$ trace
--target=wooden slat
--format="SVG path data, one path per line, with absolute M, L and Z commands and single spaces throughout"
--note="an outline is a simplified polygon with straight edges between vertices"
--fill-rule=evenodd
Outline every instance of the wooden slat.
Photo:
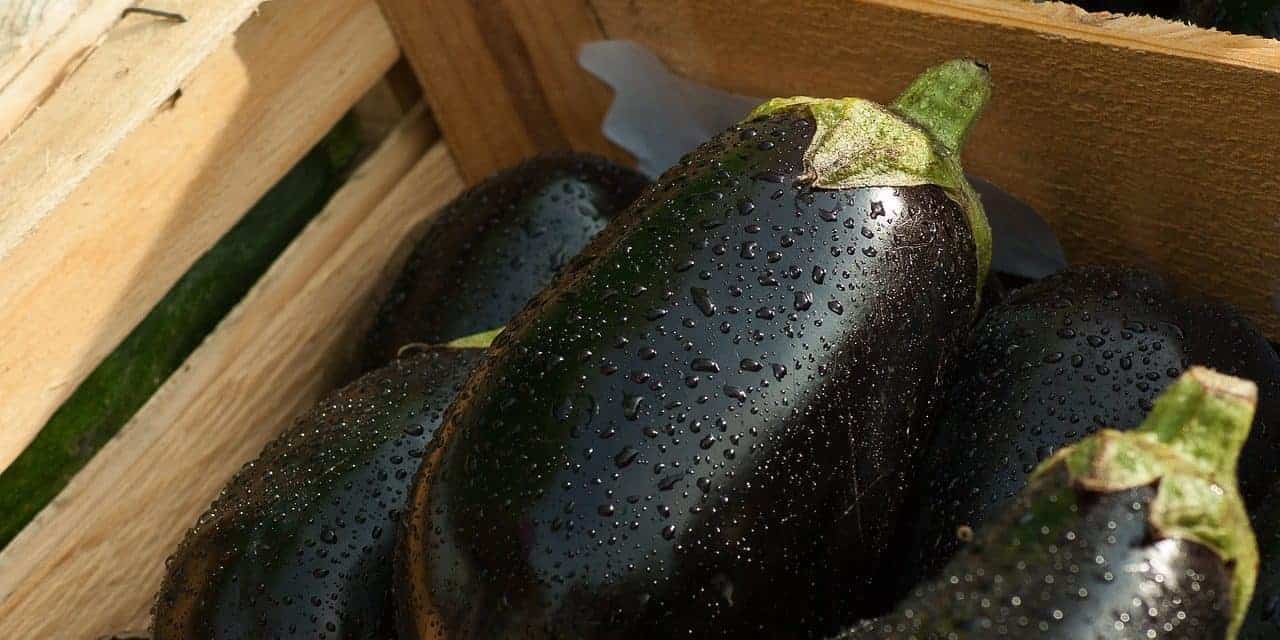
M 385 279 L 386 263 L 410 228 L 458 194 L 464 185 L 445 147 L 439 143 L 422 157 L 427 129 L 419 111 L 413 124 L 401 130 L 377 153 L 294 243 L 240 305 L 122 431 L 74 480 L 53 504 L 0 554 L 0 637 L 89 639 L 126 629 L 146 628 L 150 604 L 163 574 L 165 558 L 235 470 L 258 453 L 269 440 L 328 389 L 342 366 L 340 354 L 371 311 L 369 292 Z
M 976 57 L 992 64 L 995 97 L 965 151 L 966 169 L 990 179 L 1047 215 L 1074 261 L 1132 261 L 1160 268 L 1197 291 L 1224 297 L 1241 307 L 1276 339 L 1280 334 L 1280 201 L 1280 42 L 1212 32 L 1149 18 L 1091 15 L 1068 5 L 976 0 L 714 0 L 591 0 L 607 38 L 639 40 L 682 74 L 718 87 L 750 95 L 859 95 L 887 101 L 921 69 L 950 57 Z
M 465 0 L 380 0 L 383 7 L 427 95 L 427 99 L 467 178 L 473 183 L 538 152 L 572 147 L 626 160 L 626 155 L 600 136 L 598 114 L 608 107 L 609 88 L 577 70 L 574 61 L 579 44 L 602 37 L 585 0 L 566 0 L 550 3 L 527 0 L 496 0 L 488 3 Z
M 600 130 L 600 113 L 607 109 L 612 100 L 612 93 L 608 86 L 589 74 L 583 73 L 577 65 L 578 50 L 585 43 L 601 39 L 603 34 L 587 0 L 565 0 L 555 3 L 555 10 L 547 10 L 547 3 L 540 0 L 506 0 L 506 19 L 510 20 L 519 38 L 511 40 L 510 50 L 500 58 L 526 57 L 537 81 L 537 89 L 548 98 L 548 107 L 558 127 L 571 147 L 577 150 L 594 152 L 621 162 L 633 163 L 630 156 L 604 138 Z
M 274 0 L 235 34 L 228 37 L 183 83 L 183 97 L 153 114 L 37 227 L 0 262 L 0 343 L 5 345 L 0 374 L 0 466 L 7 466 L 75 387 L 154 305 L 178 277 L 307 151 L 395 61 L 398 48 L 373 0 L 336 0 L 316 5 L 307 0 Z
M 92 50 L 100 38 L 134 0 L 11 0 L 0 4 L 0 142 L 4 139 Z
M 170 0 L 165 8 L 186 15 L 189 21 L 181 24 L 137 14 L 119 22 L 107 35 L 105 40 L 68 80 L 0 146 L 0 185 L 22 185 L 0 190 L 0 259 L 9 253 L 43 221 L 122 141 L 180 88 L 182 82 L 243 23 L 262 0 L 227 0 L 215 3 L 198 0 Z
M 0 88 L 2 88 L 26 66 L 28 62 L 68 24 L 79 12 L 84 10 L 91 0 L 12 0 L 0 7 Z
M 422 99 L 421 90 L 408 67 L 403 59 L 395 64 L 382 79 L 371 88 L 352 106 L 351 111 L 357 122 L 361 140 L 375 142 L 384 138 L 386 134 L 400 122 L 409 109 L 421 104 Z

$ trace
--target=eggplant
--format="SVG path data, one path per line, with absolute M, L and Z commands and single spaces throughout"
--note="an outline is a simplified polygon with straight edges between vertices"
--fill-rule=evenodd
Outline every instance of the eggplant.
M 975 321 L 985 317 L 988 312 L 997 305 L 1002 304 L 1010 293 L 1005 282 L 1010 276 L 994 272 L 990 272 L 987 277 L 980 295 L 980 304 Z
M 362 372 L 377 368 L 396 356 L 402 346 L 412 343 L 440 344 L 504 325 L 535 294 L 551 282 L 564 264 L 577 255 L 616 213 L 632 203 L 649 182 L 643 175 L 597 156 L 575 153 L 542 155 L 494 175 L 457 198 L 435 218 L 415 248 L 382 305 L 362 350 Z
M 1156 397 L 1194 362 L 1259 383 L 1261 403 L 1240 466 L 1240 487 L 1250 508 L 1258 508 L 1277 474 L 1273 461 L 1280 452 L 1280 358 L 1248 320 L 1226 305 L 1180 294 L 1168 281 L 1148 271 L 1122 266 L 1076 266 L 1015 291 L 982 319 L 961 362 L 927 453 L 919 497 L 901 531 L 903 567 L 897 568 L 897 593 L 904 594 L 919 581 L 936 573 L 963 544 L 956 531 L 976 529 L 1021 491 L 1037 462 L 1107 425 L 1138 425 Z
M 1259 505 L 1250 509 L 1251 522 L 1258 540 L 1260 561 L 1259 574 L 1254 597 L 1239 636 L 1240 640 L 1272 640 L 1280 637 L 1280 473 L 1264 497 L 1256 501 Z
M 1250 382 L 1194 366 L 1161 395 L 1139 429 L 1128 431 L 1105 429 L 1060 451 L 1038 466 L 1018 498 L 979 529 L 976 539 L 947 565 L 941 575 L 918 587 L 893 613 L 839 635 L 840 640 L 980 638 L 1226 640 L 1236 638 L 1257 574 L 1258 551 L 1235 476 L 1238 457 L 1248 435 L 1258 389 Z
M 1259 574 L 1253 600 L 1239 636 L 1240 640 L 1273 640 L 1280 637 L 1280 474 L 1258 507 L 1250 510 L 1251 522 L 1258 540 L 1260 563 Z
M 166 562 L 166 574 L 153 609 L 153 639 L 262 638 L 386 639 L 393 637 L 393 614 L 390 606 L 391 560 L 397 519 L 404 508 L 414 474 L 443 413 L 482 354 L 479 348 L 434 348 L 394 361 L 322 401 L 236 474 Z
M 423 461 L 394 563 L 401 638 L 541 638 L 722 637 L 832 631 L 856 619 L 877 590 L 869 581 L 882 560 L 900 502 L 916 473 L 910 462 L 928 429 L 943 377 L 971 325 L 990 258 L 990 238 L 983 211 L 959 168 L 959 148 L 991 91 L 985 66 L 956 60 L 927 71 L 888 109 L 865 100 L 796 98 L 767 101 L 743 122 L 705 143 L 668 171 L 588 249 L 583 259 L 510 323 L 445 419 L 438 453 Z

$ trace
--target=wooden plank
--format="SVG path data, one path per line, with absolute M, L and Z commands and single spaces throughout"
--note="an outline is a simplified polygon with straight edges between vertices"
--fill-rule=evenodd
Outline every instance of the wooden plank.
M 522 106 L 504 84 L 509 77 L 489 50 L 487 41 L 476 20 L 480 5 L 464 0 L 381 0 L 381 5 L 420 83 L 445 138 L 458 153 L 459 168 L 472 183 L 500 168 L 536 153 L 539 146 L 537 137 L 551 137 L 543 143 L 559 144 L 559 131 L 531 130 L 521 116 Z M 437 64 L 437 60 L 449 60 L 450 64 Z
M 371 0 L 337 0 L 319 5 L 302 0 L 275 0 L 219 47 L 184 83 L 183 96 L 170 107 L 161 108 L 133 134 L 20 244 L 0 260 L 0 342 L 6 345 L 0 376 L 0 468 L 7 466 L 80 382 L 165 293 L 175 280 L 293 165 L 395 61 L 398 50 L 382 16 Z
M 46 44 L 54 39 L 59 31 L 72 21 L 77 13 L 85 9 L 90 0 L 14 0 L 0 7 L 0 88 L 4 87 Z
M 230 476 L 301 412 L 327 391 L 342 364 L 340 355 L 372 310 L 369 293 L 385 277 L 387 257 L 394 254 L 404 234 L 459 193 L 464 186 L 445 147 L 439 143 L 422 157 L 427 129 L 419 111 L 417 119 L 376 154 L 286 252 L 250 294 L 139 413 L 44 512 L 0 554 L 0 638 L 90 638 L 147 625 L 150 606 L 164 569 L 164 559 Z
M 120 18 L 123 10 L 135 0 L 13 0 L 0 5 L 0 142 L 92 51 L 100 37 Z
M 539 152 L 574 147 L 626 160 L 626 155 L 601 136 L 596 115 L 608 106 L 609 88 L 573 68 L 578 45 L 602 36 L 584 0 L 566 0 L 554 3 L 514 0 L 475 3 L 468 0 L 380 0 L 383 7 L 426 93 L 428 101 L 467 178 L 472 183 Z
M 518 56 L 527 57 L 542 94 L 549 97 L 548 105 L 558 127 L 571 147 L 577 150 L 593 152 L 624 163 L 635 162 L 626 152 L 605 139 L 600 129 L 601 117 L 612 101 L 612 92 L 609 87 L 590 74 L 583 73 L 577 64 L 578 51 L 584 43 L 603 39 L 601 28 L 587 0 L 562 0 L 554 4 L 554 10 L 548 10 L 547 3 L 539 0 L 506 0 L 507 17 L 513 24 L 520 38 L 511 40 L 503 60 Z
M 42 222 L 51 210 L 59 204 L 135 129 L 180 88 L 182 82 L 242 24 L 262 0 L 226 0 L 218 3 L 199 0 L 169 0 L 166 9 L 184 14 L 189 20 L 181 24 L 137 14 L 121 21 L 108 32 L 105 40 L 68 80 L 0 146 L 0 184 L 23 186 L 0 190 L 0 258 L 7 255 Z
M 421 104 L 421 90 L 404 60 L 400 59 L 388 72 L 384 77 L 364 94 L 351 108 L 351 113 L 357 122 L 360 137 L 363 141 L 375 143 L 383 139 L 390 130 L 397 126 L 409 109 Z
M 1068 5 L 975 0 L 807 0 L 783 3 L 766 0 L 592 0 L 606 36 L 643 42 L 683 75 L 746 95 L 859 95 L 887 101 L 920 70 L 946 58 L 968 56 L 990 62 L 995 80 L 994 100 L 965 149 L 966 167 L 1027 201 L 1048 218 L 1074 261 L 1126 261 L 1150 265 L 1174 276 L 1193 290 L 1226 298 L 1243 309 L 1274 338 L 1280 338 L 1280 183 L 1275 161 L 1280 151 L 1280 42 L 1207 31 L 1150 18 L 1089 14 Z

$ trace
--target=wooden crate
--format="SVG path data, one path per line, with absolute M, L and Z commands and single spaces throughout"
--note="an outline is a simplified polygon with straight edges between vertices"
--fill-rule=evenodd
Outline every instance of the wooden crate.
M 651 48 L 680 73 L 715 86 L 752 95 L 861 95 L 887 100 L 919 70 L 946 57 L 975 56 L 993 65 L 996 97 L 966 152 L 966 167 L 1022 197 L 1049 218 L 1073 259 L 1148 262 L 1200 290 L 1232 300 L 1280 339 L 1275 283 L 1280 270 L 1280 183 L 1273 161 L 1280 153 L 1280 44 L 1139 18 L 1087 14 L 1066 5 L 977 0 L 380 0 L 166 0 L 163 9 L 185 15 L 186 22 L 120 12 L 134 0 L 29 0 L 0 7 L 0 23 L 21 26 L 16 40 L 0 40 L 0 400 L 0 468 L 9 463 L 65 398 L 192 263 L 362 97 L 368 122 L 391 122 L 376 150 L 218 329 L 47 509 L 0 554 L 0 638 L 91 638 L 145 626 L 165 557 L 231 474 L 330 386 L 412 228 L 473 181 L 539 151 L 570 147 L 628 160 L 599 133 L 611 93 L 575 63 L 580 44 L 604 38 L 633 39 Z M 425 91 L 426 107 L 406 105 L 415 92 L 392 67 L 402 52 Z

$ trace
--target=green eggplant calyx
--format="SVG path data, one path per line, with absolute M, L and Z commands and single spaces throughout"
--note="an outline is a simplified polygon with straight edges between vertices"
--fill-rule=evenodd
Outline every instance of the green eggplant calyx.
M 1242 623 L 1255 586 L 1259 552 L 1236 481 L 1236 464 L 1250 428 L 1257 401 L 1257 387 L 1251 382 L 1218 373 L 1202 367 L 1192 367 L 1156 399 L 1154 408 L 1140 427 L 1128 433 L 1107 429 L 1058 452 L 1034 471 L 1031 482 L 1048 476 L 1048 472 L 1065 463 L 1072 485 L 1090 491 L 1104 493 L 1157 484 L 1157 493 L 1150 507 L 1149 522 L 1160 538 L 1192 540 L 1214 551 L 1232 570 L 1232 638 Z
M 978 291 L 983 287 L 991 259 L 991 230 L 979 197 L 965 178 L 959 159 L 959 148 L 990 95 L 990 82 L 985 67 L 969 61 L 952 61 L 925 71 L 890 108 L 862 98 L 816 98 L 802 96 L 770 99 L 756 108 L 748 117 L 748 121 L 798 107 L 808 107 L 817 127 L 804 157 L 806 177 L 815 187 L 829 189 L 852 189 L 866 187 L 907 187 L 933 184 L 940 187 L 965 211 L 974 237 L 978 268 Z
M 451 349 L 487 349 L 505 327 L 499 327 L 490 330 L 458 338 L 438 346 Z M 397 352 L 397 357 L 403 357 L 411 353 L 428 350 L 438 345 L 419 342 L 413 342 L 402 345 Z
M 475 348 L 484 349 L 488 347 L 504 329 L 503 326 L 483 332 L 463 337 L 447 342 L 444 346 L 450 348 Z
M 1207 368 L 1193 367 L 1177 381 L 1175 387 L 1161 396 L 1141 427 L 1141 431 L 1152 433 L 1163 443 L 1180 451 L 1210 474 L 1216 474 L 1234 480 L 1239 456 L 1248 437 L 1257 402 L 1257 386 L 1252 382 L 1215 372 Z

